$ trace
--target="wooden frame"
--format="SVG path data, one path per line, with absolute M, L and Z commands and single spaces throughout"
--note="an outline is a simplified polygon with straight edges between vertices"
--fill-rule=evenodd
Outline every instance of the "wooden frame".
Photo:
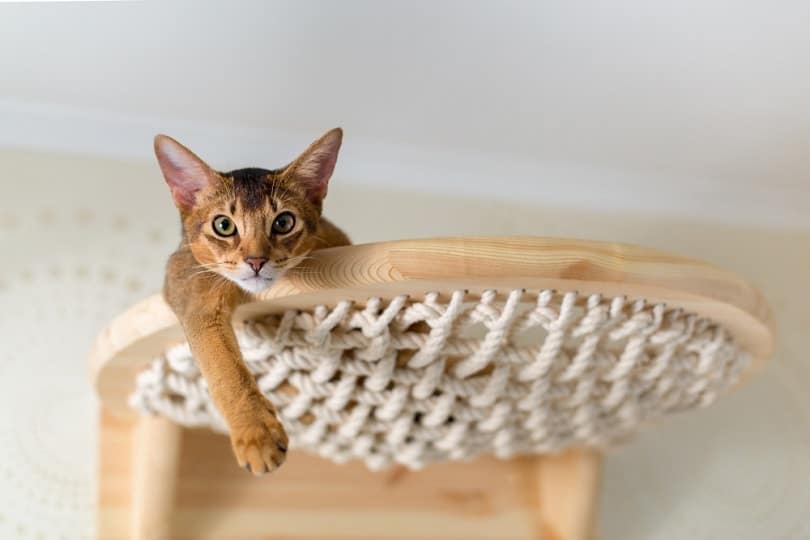
M 254 478 L 234 465 L 228 438 L 208 431 L 178 428 L 181 452 L 177 454 L 174 435 L 167 442 L 161 426 L 152 426 L 159 434 L 145 449 L 137 420 L 101 412 L 99 498 L 97 524 L 98 538 L 106 540 L 254 540 L 258 538 L 287 538 L 321 540 L 571 540 L 591 538 L 601 458 L 598 454 L 577 449 L 557 456 L 529 457 L 506 461 L 484 457 L 469 463 L 448 463 L 413 473 L 399 467 L 375 474 L 359 462 L 341 466 L 301 452 L 293 452 L 280 470 L 266 477 Z M 153 470 L 144 470 L 135 458 L 138 453 L 180 455 L 177 474 L 172 477 L 159 462 Z M 176 488 L 174 498 L 165 498 Z
M 321 250 L 255 301 L 240 308 L 236 316 L 246 318 L 293 308 L 308 308 L 320 304 L 333 305 L 342 298 L 362 302 L 373 295 L 386 299 L 403 294 L 418 296 L 430 291 L 445 293 L 462 288 L 477 294 L 486 289 L 508 290 L 513 288 L 575 290 L 583 294 L 623 295 L 676 306 L 701 314 L 723 325 L 754 358 L 748 376 L 760 368 L 773 352 L 774 326 L 768 307 L 757 290 L 740 277 L 705 263 L 627 244 L 540 238 L 507 237 L 503 238 L 447 238 L 390 242 Z M 91 375 L 105 409 L 119 415 L 131 415 L 125 401 L 133 388 L 134 377 L 153 357 L 184 338 L 175 317 L 159 296 L 145 300 L 118 317 L 97 339 L 90 361 Z M 586 538 L 589 534 L 598 477 L 599 456 L 586 452 L 573 452 L 565 455 L 518 460 L 507 466 L 522 467 L 525 482 L 521 489 L 539 507 L 528 536 L 507 535 L 503 538 Z M 141 530 L 139 538 L 169 538 L 169 525 L 172 479 L 154 497 L 138 498 L 149 478 L 171 478 L 172 464 L 181 460 L 180 431 L 160 422 L 141 422 L 135 471 L 132 530 Z M 319 478 L 334 482 L 342 476 L 333 466 L 319 464 Z M 102 437 L 102 458 L 120 450 L 120 440 Z M 355 539 L 374 529 L 375 538 L 406 538 L 368 527 L 355 532 Z M 400 501 L 402 512 L 422 499 L 416 492 L 411 499 Z M 101 428 L 114 433 L 113 420 L 105 411 Z M 442 477 L 444 466 L 436 466 L 420 474 Z M 102 498 L 100 524 L 111 524 Z M 152 454 L 154 445 L 161 445 L 164 453 Z M 244 474 L 240 481 L 247 485 L 254 480 Z M 493 460 L 483 460 L 485 468 L 495 467 Z M 326 532 L 316 538 L 341 538 Z M 102 474 L 102 494 L 109 492 Z M 288 463 L 277 475 L 296 466 Z M 427 533 L 427 528 L 414 525 L 414 529 Z M 219 479 L 207 476 L 209 483 L 216 484 Z

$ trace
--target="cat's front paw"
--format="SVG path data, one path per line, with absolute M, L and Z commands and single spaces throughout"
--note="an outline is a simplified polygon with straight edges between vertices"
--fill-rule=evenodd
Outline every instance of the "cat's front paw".
M 283 427 L 277 418 L 271 406 L 267 402 L 265 406 L 258 407 L 247 416 L 234 423 L 231 427 L 231 442 L 234 453 L 240 466 L 257 476 L 270 472 L 281 466 L 285 459 L 288 446 L 288 438 Z

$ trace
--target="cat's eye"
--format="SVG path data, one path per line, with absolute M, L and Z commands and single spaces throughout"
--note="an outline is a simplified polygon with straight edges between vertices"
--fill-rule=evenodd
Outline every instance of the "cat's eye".
M 295 224 L 295 218 L 293 214 L 289 212 L 283 212 L 276 217 L 272 225 L 272 232 L 278 234 L 286 234 L 290 232 L 293 228 Z
M 227 216 L 220 215 L 220 216 L 215 217 L 212 223 L 213 228 L 216 234 L 223 237 L 229 237 L 234 235 L 237 231 L 235 223 Z

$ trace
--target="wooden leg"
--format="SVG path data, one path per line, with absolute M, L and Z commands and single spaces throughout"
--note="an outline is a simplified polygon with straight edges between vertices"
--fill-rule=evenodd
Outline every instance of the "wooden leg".
M 171 519 L 174 503 L 183 428 L 161 417 L 141 416 L 137 422 L 133 436 L 131 538 L 138 540 L 171 540 Z
M 303 452 L 293 452 L 284 466 L 267 481 L 256 479 L 235 465 L 228 439 L 206 430 L 182 429 L 183 460 L 178 463 L 178 428 L 158 419 L 147 419 L 149 426 L 102 411 L 100 419 L 98 537 L 105 540 L 132 540 L 134 523 L 138 523 L 134 538 L 171 538 L 175 540 L 243 540 L 247 538 L 294 538 L 302 540 L 344 540 L 348 538 L 413 540 L 440 537 L 449 540 L 480 540 L 496 538 L 515 540 L 578 540 L 588 538 L 593 521 L 600 459 L 597 454 L 582 452 L 507 460 L 484 457 L 472 461 L 435 465 L 418 472 L 372 473 L 360 462 L 338 466 Z M 141 472 L 151 451 L 151 460 L 174 465 L 151 467 L 151 475 Z M 136 461 L 128 457 L 137 439 L 142 452 Z M 160 470 L 172 471 L 179 466 L 181 475 L 161 475 Z M 153 446 L 146 444 L 149 432 L 155 433 Z M 177 496 L 173 501 L 172 494 L 175 480 Z
M 594 537 L 594 522 L 599 485 L 601 464 L 601 455 L 595 451 L 583 450 L 571 450 L 558 455 L 546 455 L 532 458 L 528 458 L 533 496 L 538 509 L 538 540 L 588 540 Z

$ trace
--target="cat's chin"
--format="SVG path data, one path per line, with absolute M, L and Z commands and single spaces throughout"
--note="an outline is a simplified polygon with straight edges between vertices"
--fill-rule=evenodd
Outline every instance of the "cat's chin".
M 275 281 L 275 279 L 261 276 L 251 276 L 253 277 L 244 278 L 230 279 L 245 291 L 253 294 L 257 294 L 270 287 Z

